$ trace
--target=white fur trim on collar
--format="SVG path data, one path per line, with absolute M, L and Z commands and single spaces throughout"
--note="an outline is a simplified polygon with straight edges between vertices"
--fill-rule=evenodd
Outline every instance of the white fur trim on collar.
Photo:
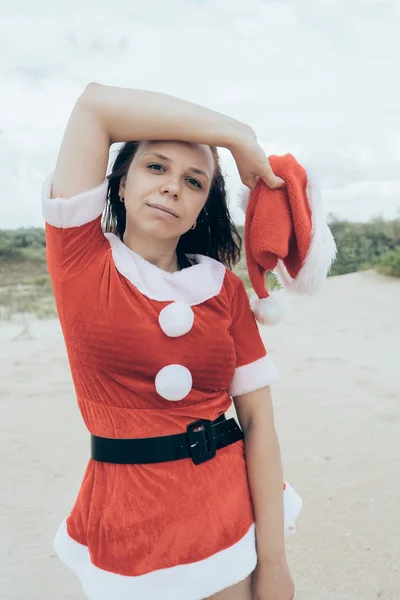
M 130 281 L 142 294 L 151 299 L 162 301 L 181 301 L 189 305 L 199 304 L 219 294 L 222 288 L 226 270 L 225 266 L 216 260 L 204 255 L 188 255 L 189 259 L 193 257 L 198 264 L 174 273 L 169 273 L 154 265 L 126 246 L 117 235 L 110 233 L 104 233 L 110 244 L 114 263 L 118 271 Z M 98 187 L 88 190 L 69 198 L 51 198 L 51 189 L 54 173 L 52 171 L 45 180 L 42 190 L 42 213 L 46 222 L 57 228 L 67 228 L 78 227 L 90 222 L 102 214 L 105 207 L 108 183 L 107 179 Z
M 81 226 L 92 221 L 102 214 L 105 207 L 108 187 L 108 180 L 106 179 L 97 187 L 82 192 L 70 198 L 56 197 L 58 198 L 51 198 L 51 191 L 54 174 L 53 170 L 45 180 L 42 187 L 42 216 L 47 223 L 55 227 L 62 228 L 69 228 Z
M 324 214 L 323 202 L 318 184 L 315 175 L 310 173 L 310 168 L 307 166 L 307 183 L 306 192 L 311 210 L 312 226 L 310 246 L 307 255 L 299 272 L 296 278 L 292 279 L 284 264 L 280 259 L 276 269 L 280 276 L 286 288 L 291 291 L 301 294 L 314 294 L 321 288 L 335 259 L 337 250 L 334 238 L 326 222 Z
M 177 272 L 170 273 L 145 260 L 142 256 L 125 245 L 118 236 L 112 233 L 104 233 L 110 244 L 115 265 L 118 271 L 128 279 L 142 294 L 151 299 L 161 301 L 180 301 L 190 305 L 197 305 L 219 294 L 222 288 L 226 271 L 226 267 L 218 261 L 210 257 L 198 254 L 194 255 L 186 255 L 190 258 L 195 258 L 197 264 Z

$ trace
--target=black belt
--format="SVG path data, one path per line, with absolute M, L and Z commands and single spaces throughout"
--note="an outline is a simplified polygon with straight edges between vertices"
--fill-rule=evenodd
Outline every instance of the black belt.
M 190 423 L 184 433 L 158 437 L 129 439 L 116 439 L 99 437 L 91 434 L 91 458 L 97 461 L 124 464 L 145 464 L 163 462 L 189 458 L 197 465 L 213 458 L 217 450 L 243 439 L 243 432 L 233 418 L 227 420 L 224 414 L 214 421 L 203 419 Z

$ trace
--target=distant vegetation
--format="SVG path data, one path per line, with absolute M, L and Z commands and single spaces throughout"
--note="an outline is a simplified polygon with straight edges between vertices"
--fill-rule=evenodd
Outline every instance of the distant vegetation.
M 45 233 L 43 228 L 22 228 L 14 230 L 0 230 L 0 319 L 10 320 L 15 314 L 27 314 L 31 313 L 41 318 L 55 317 L 56 311 L 52 286 L 47 269 L 45 250 Z
M 13 230 L 0 230 L 0 319 L 10 319 L 14 313 L 32 313 L 41 318 L 55 316 L 56 312 L 51 282 L 47 270 L 45 251 L 45 233 L 43 228 L 22 228 Z M 329 223 L 338 247 L 338 257 L 329 275 L 339 275 L 372 268 L 385 275 L 400 277 L 400 218 L 388 222 L 378 218 L 366 223 L 340 221 L 331 215 Z M 242 259 L 234 270 L 242 278 L 248 288 L 250 287 L 243 248 Z M 274 280 L 270 274 L 266 282 L 269 287 L 274 286 Z M 243 227 L 239 226 L 239 232 L 243 237 Z
M 400 277 L 400 219 L 389 221 L 381 219 L 374 219 L 366 223 L 358 223 L 338 220 L 331 216 L 329 224 L 338 248 L 338 255 L 330 275 L 339 275 L 372 268 L 383 274 Z

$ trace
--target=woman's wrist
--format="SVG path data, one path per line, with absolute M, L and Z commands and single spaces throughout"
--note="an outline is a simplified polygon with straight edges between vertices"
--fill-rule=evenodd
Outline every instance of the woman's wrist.
M 279 565 L 283 564 L 287 562 L 287 558 L 285 548 L 277 550 L 273 550 L 266 552 L 257 553 L 258 557 L 258 563 L 262 565 L 268 566 L 275 565 Z
M 279 532 L 273 530 L 274 528 L 274 524 L 268 525 L 268 523 L 263 524 L 263 523 L 257 525 L 257 521 L 256 520 L 257 542 L 257 554 L 260 562 L 267 564 L 278 564 L 286 561 L 286 549 L 284 536 L 279 525 Z
M 230 134 L 227 138 L 227 142 L 225 146 L 233 155 L 236 150 L 244 146 L 248 141 L 252 140 L 253 142 L 257 139 L 255 131 L 248 125 L 243 122 L 237 121 L 233 123 L 233 125 Z

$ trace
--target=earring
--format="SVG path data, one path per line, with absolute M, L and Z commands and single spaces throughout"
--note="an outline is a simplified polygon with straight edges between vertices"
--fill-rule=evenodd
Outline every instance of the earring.
M 119 197 L 121 202 L 124 203 L 124 198 L 122 197 L 123 198 Z
M 197 224 L 197 219 L 194 224 L 190 229 L 193 230 L 196 228 Z

